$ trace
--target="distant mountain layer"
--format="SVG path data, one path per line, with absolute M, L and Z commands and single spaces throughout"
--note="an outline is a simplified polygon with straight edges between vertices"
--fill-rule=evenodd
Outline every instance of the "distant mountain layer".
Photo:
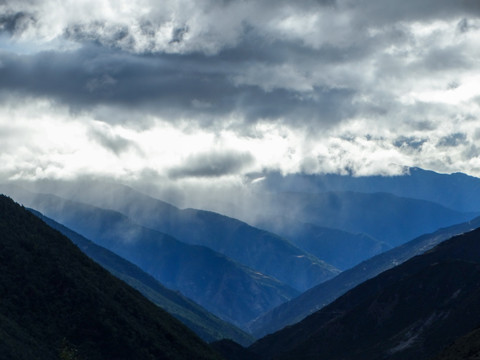
M 224 339 L 231 339 L 240 344 L 245 346 L 253 343 L 253 337 L 231 324 L 223 321 L 186 297 L 165 287 L 152 277 L 133 264 L 110 251 L 100 246 L 36 211 L 29 210 L 51 227 L 59 231 L 74 243 L 88 256 L 108 270 L 114 275 L 139 291 L 150 300 L 180 320 L 204 340 L 208 342 Z
M 290 192 L 286 193 L 270 194 L 265 196 L 265 202 L 270 212 L 265 215 L 265 221 L 274 221 L 278 217 L 285 217 L 294 219 L 299 222 L 307 223 L 322 227 L 334 228 L 354 233 L 365 233 L 392 246 L 396 246 L 423 234 L 434 231 L 439 228 L 470 220 L 475 214 L 455 211 L 429 201 L 400 197 L 386 193 L 331 192 L 321 193 Z
M 284 327 L 295 323 L 327 305 L 351 289 L 365 281 L 378 275 L 383 272 L 400 264 L 417 255 L 421 254 L 453 236 L 470 231 L 480 226 L 480 217 L 471 221 L 442 229 L 430 234 L 423 235 L 403 245 L 376 256 L 359 264 L 353 268 L 343 272 L 335 278 L 317 286 L 291 300 L 260 316 L 250 326 L 250 331 L 257 337 L 261 337 L 279 330 Z
M 115 359 L 121 360 L 142 359 L 220 359 L 212 349 L 180 322 L 145 298 L 141 294 L 113 276 L 85 255 L 63 235 L 49 227 L 35 216 L 5 196 L 0 197 L 0 359 L 28 360 L 33 359 L 88 359 L 92 360 Z
M 297 246 L 307 252 L 323 260 L 341 270 L 349 269 L 364 260 L 370 258 L 391 248 L 391 246 L 366 234 L 358 233 L 356 234 L 344 231 L 296 221 L 292 219 L 282 218 L 276 218 L 269 221 L 260 222 L 256 224 L 259 228 L 264 228 L 290 240 Z
M 186 243 L 206 246 L 264 274 L 271 276 L 300 291 L 306 290 L 333 277 L 339 273 L 338 269 L 322 261 L 275 234 L 253 227 L 241 221 L 214 212 L 192 209 L 181 210 L 167 203 L 145 195 L 128 187 L 119 184 L 93 183 L 86 186 L 73 186 L 67 190 L 63 190 L 63 194 L 70 199 L 117 211 L 124 214 L 137 223 L 147 227 L 170 235 Z
M 437 356 L 433 360 L 476 360 L 480 359 L 480 327 L 471 332 L 455 340 L 455 342 L 449 346 Z
M 167 287 L 179 291 L 222 319 L 241 327 L 264 312 L 298 295 L 297 291 L 273 278 L 267 276 L 234 261 L 206 247 L 186 244 L 167 235 L 138 225 L 118 212 L 107 210 L 45 194 L 33 194 L 20 190 L 15 194 L 19 200 L 58 222 L 133 263 L 152 276 Z
M 34 202 L 35 206 L 53 218 L 139 266 L 166 286 L 180 291 L 223 319 L 241 325 L 269 309 L 297 295 L 296 291 L 272 278 L 256 272 L 205 247 L 184 244 L 169 236 L 137 225 L 121 214 L 70 201 L 66 201 L 50 195 L 38 195 Z
M 253 344 L 249 349 L 266 359 L 327 359 L 331 360 L 350 359 L 406 359 L 429 359 L 441 352 L 446 345 L 476 329 L 480 324 L 480 228 L 471 232 L 454 237 L 442 243 L 433 249 L 375 277 L 361 284 L 329 305 L 298 323 L 266 337 Z
M 405 168 L 406 172 L 404 175 L 392 176 L 370 176 L 358 177 L 329 174 L 317 175 L 295 174 L 284 176 L 278 173 L 271 173 L 267 174 L 262 184 L 263 188 L 268 191 L 283 192 L 296 191 L 300 189 L 305 192 L 350 191 L 367 193 L 380 192 L 390 193 L 402 197 L 421 199 L 437 203 L 449 208 L 466 212 L 480 212 L 480 206 L 477 200 L 480 196 L 480 179 L 460 173 L 448 174 L 442 174 L 417 168 Z

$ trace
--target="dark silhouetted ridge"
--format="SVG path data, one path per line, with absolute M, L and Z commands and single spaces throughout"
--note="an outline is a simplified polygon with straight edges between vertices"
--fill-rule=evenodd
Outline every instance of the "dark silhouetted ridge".
M 313 314 L 297 324 L 265 337 L 254 344 L 249 348 L 266 359 L 325 359 L 334 360 L 347 359 L 351 360 L 410 359 L 429 359 L 435 356 L 448 344 L 476 329 L 480 326 L 480 228 L 468 233 L 453 237 L 423 254 L 416 257 L 361 284 L 321 310 Z
M 166 234 L 139 225 L 126 216 L 118 212 L 104 209 L 78 202 L 67 200 L 48 194 L 33 194 L 21 189 L 16 189 L 15 198 L 105 248 L 138 266 L 168 288 L 177 290 L 220 318 L 241 327 L 266 311 L 298 295 L 298 291 L 281 282 L 258 271 L 247 267 L 207 247 L 184 243 Z
M 141 294 L 113 276 L 86 256 L 68 239 L 7 197 L 0 195 L 0 359 L 77 359 L 84 360 L 125 359 L 219 359 L 215 352 L 183 324 L 145 298 Z
M 279 330 L 284 327 L 300 321 L 309 315 L 319 310 L 356 286 L 369 279 L 408 260 L 413 257 L 421 254 L 453 236 L 470 231 L 480 226 L 480 216 L 470 221 L 438 230 L 430 234 L 423 235 L 400 246 L 369 259 L 350 269 L 343 272 L 336 277 L 313 288 L 288 302 L 281 305 L 262 315 L 250 324 L 250 329 L 255 336 L 261 337 Z
M 253 337 L 231 324 L 220 319 L 180 293 L 167 288 L 137 266 L 106 249 L 96 244 L 75 232 L 34 210 L 29 210 L 53 228 L 59 231 L 66 236 L 73 242 L 88 256 L 108 270 L 114 275 L 141 292 L 142 294 L 185 324 L 205 341 L 210 342 L 223 339 L 231 339 L 245 346 L 253 342 Z

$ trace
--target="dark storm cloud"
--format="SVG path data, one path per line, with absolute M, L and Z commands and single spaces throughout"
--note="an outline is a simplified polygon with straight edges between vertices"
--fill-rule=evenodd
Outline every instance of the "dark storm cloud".
M 113 25 L 100 21 L 95 21 L 87 24 L 74 24 L 65 29 L 64 35 L 66 39 L 81 42 L 90 42 L 100 44 L 104 46 L 117 47 L 117 44 L 121 43 L 126 47 L 133 47 L 135 42 L 135 41 L 130 32 L 129 28 L 125 25 Z M 152 38 L 155 34 L 151 34 Z
M 119 135 L 113 134 L 110 132 L 99 129 L 91 129 L 90 134 L 90 138 L 96 141 L 105 148 L 113 153 L 118 156 L 122 153 L 127 151 L 133 148 L 138 150 L 138 146 L 134 142 L 127 139 Z
M 171 169 L 169 172 L 169 176 L 174 179 L 194 177 L 197 178 L 209 178 L 237 174 L 247 166 L 253 163 L 253 156 L 248 153 L 241 153 L 230 151 L 224 151 L 222 152 L 204 153 L 195 155 L 188 158 L 179 166 Z
M 0 107 L 0 120 L 5 124 L 19 118 L 18 132 L 25 131 L 23 121 L 40 115 L 42 121 L 71 122 L 86 129 L 78 147 L 88 144 L 98 151 L 98 144 L 117 156 L 109 156 L 115 161 L 132 161 L 135 172 L 146 155 L 162 157 L 147 135 L 154 128 L 160 135 L 163 125 L 183 136 L 196 132 L 215 134 L 216 140 L 198 146 L 206 152 L 189 158 L 194 146 L 185 139 L 175 144 L 174 158 L 159 163 L 142 177 L 169 175 L 173 178 L 211 178 L 277 166 L 287 173 L 317 157 L 325 159 L 321 165 L 305 166 L 311 171 L 357 171 L 361 174 L 382 171 L 382 165 L 423 158 L 441 168 L 443 155 L 448 153 L 454 164 L 472 136 L 464 115 L 474 113 L 478 107 L 464 94 L 474 88 L 477 71 L 475 38 L 479 31 L 480 0 L 307 0 L 296 2 L 286 0 L 244 1 L 222 0 L 145 0 L 126 3 L 107 0 L 59 2 L 54 0 L 0 0 Z M 266 161 L 243 152 L 251 140 L 260 143 L 270 137 L 279 140 L 278 159 Z M 25 155 L 11 162 L 12 168 L 25 162 Z M 451 134 L 453 118 L 457 120 L 456 134 Z M 119 135 L 131 134 L 137 143 Z M 12 135 L 12 149 L 20 137 Z M 38 138 L 39 149 L 48 140 Z M 225 146 L 238 152 L 220 152 Z M 364 154 L 379 154 L 371 161 Z M 231 136 L 239 140 L 228 147 Z M 476 154 L 474 150 L 463 153 L 468 157 Z M 60 172 L 55 164 L 52 174 Z M 76 164 L 68 158 L 64 164 Z M 60 154 L 71 153 L 60 148 Z M 0 140 L 0 148 L 8 146 Z
M 0 14 L 0 32 L 3 31 L 7 32 L 11 34 L 16 34 L 21 33 L 36 22 L 34 15 L 24 12 L 20 11 L 15 13 L 7 14 Z
M 261 81 L 235 81 L 244 78 L 250 68 L 288 65 L 305 74 L 305 78 L 329 71 L 329 66 L 356 65 L 375 55 L 378 50 L 393 44 L 400 46 L 414 41 L 407 27 L 400 21 L 447 17 L 476 13 L 477 6 L 471 1 L 454 2 L 447 0 L 402 1 L 384 0 L 357 1 L 309 0 L 290 5 L 287 1 L 271 2 L 271 6 L 291 6 L 292 14 L 298 11 L 312 13 L 327 7 L 335 14 L 351 14 L 351 23 L 345 29 L 350 37 L 338 42 L 325 41 L 314 46 L 308 41 L 320 34 L 307 35 L 300 39 L 265 32 L 261 23 L 255 23 L 247 16 L 234 45 L 224 45 L 217 53 L 207 55 L 198 50 L 175 54 L 155 51 L 158 26 L 168 20 L 161 12 L 154 17 L 139 18 L 134 29 L 127 23 L 110 23 L 106 20 L 80 21 L 68 24 L 62 36 L 79 44 L 82 48 L 73 52 L 45 52 L 32 55 L 16 55 L 0 52 L 0 89 L 36 96 L 47 96 L 67 105 L 75 110 L 90 109 L 98 105 L 114 106 L 147 114 L 159 115 L 169 119 L 185 117 L 195 118 L 203 126 L 216 124 L 217 119 L 234 113 L 245 119 L 248 125 L 259 120 L 282 120 L 296 126 L 311 128 L 333 124 L 356 115 L 383 116 L 397 106 L 394 99 L 385 94 L 385 102 L 376 95 L 372 103 L 353 102 L 355 97 L 361 91 L 362 67 L 358 67 L 357 79 L 344 81 L 335 79 L 332 84 L 313 81 L 309 91 L 299 91 L 286 82 L 279 84 L 275 82 L 278 73 L 271 74 L 273 85 L 264 87 Z M 397 56 L 378 58 L 376 71 L 381 76 L 408 78 L 411 72 L 425 72 L 471 66 L 459 47 L 432 48 L 413 65 L 408 66 Z M 191 30 L 187 20 L 173 27 L 168 44 L 175 47 L 185 42 Z M 4 28 L 10 32 L 34 18 L 32 14 L 18 12 L 3 19 Z M 233 2 L 225 1 L 220 4 L 207 1 L 198 6 L 203 9 L 233 6 Z M 138 39 L 143 39 L 141 54 L 128 53 L 136 47 Z M 368 32 L 368 26 L 383 26 L 381 31 L 373 35 Z M 258 5 L 258 14 L 267 16 L 268 5 Z M 109 122 L 124 121 L 121 115 L 110 117 Z M 332 35 L 341 28 L 332 20 Z M 375 94 L 375 86 L 366 90 Z
M 350 101 L 355 92 L 351 89 L 317 88 L 306 94 L 281 88 L 276 88 L 266 91 L 259 86 L 236 84 L 231 77 L 241 70 L 236 64 L 232 65 L 219 56 L 209 56 L 197 54 L 185 55 L 166 54 L 158 55 L 135 55 L 91 45 L 74 52 L 44 52 L 33 55 L 16 55 L 6 52 L 0 53 L 0 79 L 0 89 L 8 92 L 15 91 L 21 95 L 48 96 L 68 105 L 73 109 L 82 110 L 98 105 L 113 105 L 165 116 L 166 118 L 193 115 L 205 124 L 212 121 L 212 117 L 225 115 L 236 112 L 245 117 L 249 123 L 260 119 L 288 118 L 295 122 L 301 119 L 307 124 L 332 123 L 351 113 Z M 119 119 L 112 118 L 108 121 L 114 122 Z
M 255 62 L 272 64 L 293 63 L 299 66 L 311 67 L 313 65 L 319 66 L 329 64 L 338 64 L 358 61 L 369 56 L 374 49 L 380 47 L 386 41 L 390 41 L 389 38 L 396 29 L 389 31 L 387 35 L 382 34 L 382 39 L 376 38 L 365 38 L 362 43 L 355 42 L 346 46 L 336 46 L 333 44 L 324 44 L 316 49 L 303 43 L 296 41 L 289 41 L 285 39 L 268 39 L 255 32 L 255 29 L 246 29 L 242 40 L 234 47 L 224 49 L 218 55 L 218 60 L 234 64 L 241 64 L 247 62 Z
M 457 1 L 447 0 L 405 0 L 401 1 L 393 0 L 351 0 L 346 2 L 354 9 L 357 14 L 356 19 L 361 19 L 361 21 L 379 25 L 388 25 L 394 22 L 405 21 L 416 21 L 420 20 L 425 21 L 437 19 L 448 19 L 463 16 L 480 16 L 480 2 L 476 0 L 461 0 Z
M 466 138 L 467 140 L 466 134 L 462 133 L 455 133 L 444 137 L 440 139 L 437 145 L 443 147 L 455 147 L 466 143 Z
M 448 46 L 441 48 L 434 48 L 429 50 L 421 59 L 421 66 L 425 68 L 425 71 L 436 71 L 441 72 L 446 70 L 461 69 L 468 69 L 476 66 L 475 62 L 476 60 L 471 59 L 470 56 L 465 53 L 465 49 L 459 45 L 452 46 Z
M 422 146 L 426 141 L 427 143 L 427 139 L 423 138 L 400 136 L 394 142 L 394 146 L 401 148 L 404 148 L 416 150 L 420 150 Z

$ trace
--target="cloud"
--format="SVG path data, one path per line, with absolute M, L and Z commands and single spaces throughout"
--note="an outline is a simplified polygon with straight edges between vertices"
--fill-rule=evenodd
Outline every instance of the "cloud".
M 104 127 L 97 126 L 92 128 L 89 132 L 89 138 L 90 138 L 96 141 L 104 147 L 118 156 L 123 153 L 128 151 L 131 149 L 140 150 L 136 143 L 120 135 L 116 134 L 110 129 L 104 126 Z
M 426 167 L 441 171 L 465 171 L 480 175 L 480 166 L 476 150 L 468 141 L 475 138 L 475 115 L 480 110 L 479 65 L 480 8 L 478 1 L 422 0 L 359 0 L 252 1 L 176 0 L 154 1 L 67 0 L 60 3 L 52 0 L 8 0 L 0 3 L 0 107 L 5 115 L 12 109 L 23 118 L 0 137 L 7 139 L 12 134 L 22 134 L 26 149 L 14 151 L 8 160 L 11 171 L 38 176 L 74 176 L 79 173 L 110 171 L 113 176 L 138 177 L 156 174 L 177 180 L 239 177 L 250 171 L 277 170 L 284 172 L 351 172 L 357 174 L 393 174 L 402 165 Z M 27 119 L 67 132 L 81 130 L 81 135 L 69 145 L 55 139 L 41 140 Z M 85 160 L 93 153 L 101 153 L 98 164 L 90 164 Z M 26 101 L 33 104 L 25 114 L 21 108 Z M 10 121 L 4 115 L 0 121 L 3 129 Z M 58 136 L 73 139 L 72 134 L 65 133 Z M 62 163 L 75 160 L 78 166 Z
M 0 29 L 11 34 L 20 34 L 30 27 L 34 25 L 36 21 L 33 15 L 22 11 L 14 13 L 3 13 L 0 17 Z
M 90 109 L 100 105 L 115 106 L 121 108 L 135 108 L 147 113 L 174 119 L 185 116 L 196 119 L 203 125 L 219 117 L 235 113 L 250 123 L 262 119 L 281 119 L 298 123 L 307 120 L 317 125 L 340 121 L 343 116 L 348 116 L 352 110 L 349 105 L 354 94 L 353 89 L 309 86 L 307 93 L 300 88 L 302 79 L 295 80 L 296 73 L 274 77 L 266 73 L 264 82 L 257 86 L 251 78 L 259 78 L 247 68 L 245 75 L 241 75 L 242 68 L 224 62 L 222 57 L 214 58 L 201 55 L 163 55 L 154 57 L 133 55 L 103 49 L 95 46 L 89 46 L 73 52 L 43 52 L 31 55 L 19 55 L 8 53 L 0 53 L 0 60 L 3 65 L 0 69 L 0 90 L 13 91 L 31 96 L 48 96 L 69 106 L 73 109 Z M 292 85 L 294 80 L 299 85 Z
M 401 148 L 410 148 L 413 150 L 421 150 L 422 145 L 429 140 L 425 138 L 408 137 L 404 136 L 400 136 L 393 142 L 394 146 Z
M 454 133 L 441 138 L 438 142 L 438 146 L 443 147 L 455 147 L 466 143 L 467 136 L 463 133 Z
M 247 166 L 252 164 L 254 160 L 253 156 L 248 153 L 240 153 L 233 151 L 221 151 L 223 152 L 204 153 L 193 155 L 187 158 L 180 166 L 174 167 L 169 171 L 169 176 L 174 179 L 185 178 L 214 178 L 223 176 L 240 174 Z

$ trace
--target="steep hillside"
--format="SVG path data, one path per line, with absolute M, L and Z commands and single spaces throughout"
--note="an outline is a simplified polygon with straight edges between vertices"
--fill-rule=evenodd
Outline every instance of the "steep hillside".
M 183 242 L 191 244 L 206 246 L 264 274 L 271 276 L 301 292 L 335 276 L 339 271 L 332 266 L 295 246 L 290 242 L 270 232 L 258 229 L 238 220 L 212 212 L 193 209 L 187 209 L 181 210 L 167 203 L 145 195 L 128 187 L 118 184 L 109 184 L 98 182 L 92 182 L 82 186 L 74 184 L 70 186 L 62 185 L 60 189 L 54 188 L 49 190 L 60 192 L 67 198 L 100 207 L 117 211 L 124 214 L 137 223 L 149 228 L 168 234 Z M 12 191 L 12 195 L 17 195 L 16 191 Z
M 444 242 L 433 249 L 375 277 L 350 291 L 323 309 L 308 317 L 299 323 L 262 339 L 253 345 L 250 349 L 267 359 L 300 359 L 327 358 L 331 360 L 342 359 L 429 359 L 441 351 L 447 344 L 477 328 L 480 324 L 480 228 L 471 232 L 457 236 Z
M 230 340 L 222 340 L 214 342 L 209 345 L 220 354 L 224 356 L 228 360 L 261 360 L 260 356 L 257 355 L 251 351 L 234 342 Z
M 48 225 L 64 234 L 88 256 L 108 270 L 117 277 L 139 291 L 146 297 L 181 321 L 203 339 L 208 342 L 224 339 L 231 339 L 244 346 L 253 343 L 253 338 L 235 326 L 220 319 L 197 304 L 179 293 L 166 288 L 151 276 L 144 272 L 140 268 L 110 251 L 100 246 L 36 211 L 30 210 Z
M 26 199 L 27 204 L 40 212 L 133 263 L 169 288 L 179 291 L 222 319 L 241 327 L 262 313 L 298 295 L 297 291 L 274 279 L 234 261 L 206 247 L 186 244 L 167 235 L 138 225 L 122 214 L 84 204 L 66 200 L 52 195 L 37 194 Z
M 141 294 L 113 276 L 86 256 L 64 236 L 21 207 L 5 196 L 0 196 L 0 359 L 56 359 L 87 359 L 91 360 L 110 359 L 219 359 L 217 355 L 191 331 L 177 320 L 146 299 Z
M 478 360 L 480 357 L 480 328 L 479 328 L 455 340 L 455 342 L 449 346 L 438 355 L 432 360 Z
M 356 234 L 340 230 L 318 226 L 308 223 L 299 222 L 292 219 L 285 218 L 275 219 L 276 220 L 264 221 L 256 224 L 259 228 L 264 228 L 290 240 L 297 246 L 307 252 L 323 260 L 341 270 L 346 270 L 356 265 L 362 261 L 370 258 L 391 248 L 391 246 L 368 235 L 360 233 Z
M 421 254 L 453 236 L 470 231 L 480 226 L 480 218 L 475 218 L 474 220 L 442 229 L 430 234 L 423 235 L 403 245 L 376 256 L 342 273 L 336 277 L 315 287 L 295 298 L 262 315 L 249 326 L 255 336 L 260 337 L 279 330 L 288 325 L 293 324 L 327 305 L 354 287 L 375 276 L 402 263 L 415 256 Z

